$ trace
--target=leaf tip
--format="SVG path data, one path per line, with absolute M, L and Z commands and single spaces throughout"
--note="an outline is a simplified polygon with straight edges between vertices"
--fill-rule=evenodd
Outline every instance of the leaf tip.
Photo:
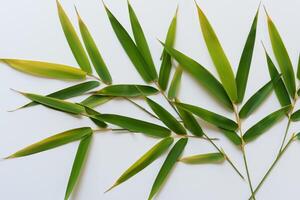
M 110 191 L 116 187 L 116 186 L 120 184 L 117 182 L 116 182 L 104 192 L 104 194 Z

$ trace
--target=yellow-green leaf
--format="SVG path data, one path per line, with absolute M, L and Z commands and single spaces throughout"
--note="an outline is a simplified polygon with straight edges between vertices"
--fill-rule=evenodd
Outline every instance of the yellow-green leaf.
M 179 65 L 176 69 L 175 73 L 172 80 L 168 93 L 168 97 L 169 99 L 173 99 L 177 97 L 178 95 L 179 88 L 182 75 L 182 69 Z
M 222 163 L 225 159 L 224 155 L 221 153 L 209 153 L 205 154 L 201 154 L 185 157 L 180 159 L 179 161 L 188 164 L 200 164 L 217 163 Z
M 229 139 L 233 144 L 240 146 L 242 143 L 241 137 L 234 131 L 230 130 L 228 130 L 220 128 L 221 132 L 223 133 L 225 137 Z
M 136 97 L 152 95 L 158 93 L 158 90 L 155 88 L 151 86 L 143 85 L 122 84 L 118 84 L 120 85 L 111 85 L 104 88 L 95 93 L 97 94 L 96 95 L 114 96 L 121 97 Z
M 96 95 L 92 95 L 88 97 L 79 103 L 90 108 L 94 108 L 107 102 L 111 100 L 112 98 L 113 100 L 113 97 L 107 96 Z

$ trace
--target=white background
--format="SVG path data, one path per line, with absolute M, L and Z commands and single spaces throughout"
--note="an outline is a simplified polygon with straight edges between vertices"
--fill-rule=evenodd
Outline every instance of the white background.
M 163 160 L 163 157 L 128 181 L 107 194 L 103 193 L 118 177 L 121 173 L 153 145 L 158 141 L 140 134 L 95 134 L 85 170 L 75 193 L 71 199 L 97 200 L 146 199 Z M 4 157 L 25 146 L 59 132 L 81 126 L 94 126 L 89 120 L 77 118 L 39 106 L 10 113 L 6 111 L 13 109 L 27 102 L 25 98 L 13 92 L 9 88 L 38 93 L 45 94 L 73 84 L 60 81 L 38 78 L 23 74 L 1 64 L 0 69 L 0 94 L 1 98 L 0 111 L 1 136 L 0 141 L 0 157 Z M 77 66 L 62 32 L 58 18 L 55 1 L 25 0 L 0 0 L 0 58 L 19 58 L 48 61 Z M 0 162 L 0 199 L 7 200 L 52 200 L 63 199 L 68 178 L 78 143 L 72 143 L 56 149 L 28 157 Z M 159 58 L 162 48 L 157 39 L 164 40 L 167 28 L 178 3 L 179 5 L 178 28 L 176 43 L 176 48 L 192 57 L 216 74 L 201 34 L 194 3 L 190 0 L 170 0 L 166 1 L 156 0 L 132 0 L 131 2 L 145 31 L 157 68 L 160 63 Z M 240 179 L 228 164 L 221 165 L 205 165 L 191 166 L 178 163 L 157 199 L 163 200 L 200 199 L 211 200 L 246 200 L 249 195 L 248 185 Z M 78 28 L 73 5 L 75 4 L 92 32 L 113 77 L 115 83 L 143 83 L 121 47 L 113 32 L 106 15 L 103 6 L 99 0 L 77 0 L 71 1 L 63 0 L 62 5 Z M 200 4 L 214 27 L 235 71 L 251 24 L 260 0 L 200 0 Z M 287 152 L 257 195 L 257 199 L 264 200 L 299 199 L 300 168 L 300 144 L 296 141 Z M 288 49 L 292 62 L 296 67 L 300 41 L 299 16 L 300 2 L 295 0 L 266 0 L 263 1 L 279 30 Z M 246 149 L 249 160 L 250 169 L 254 185 L 258 183 L 277 153 L 287 120 L 284 119 L 257 140 L 249 144 Z M 261 8 L 258 26 L 257 38 L 245 101 L 269 79 L 266 63 L 260 40 L 264 42 L 272 56 L 266 25 L 266 16 Z M 232 118 L 232 114 L 225 110 L 187 75 L 184 74 L 180 95 L 182 101 L 198 105 Z M 152 120 L 130 104 L 120 101 L 113 101 L 97 109 L 104 113 L 115 113 Z M 220 137 L 219 143 L 244 173 L 241 152 L 214 129 L 204 126 L 210 137 Z M 267 114 L 280 107 L 273 93 L 259 110 L 243 124 L 244 131 Z M 106 2 L 111 10 L 126 28 L 130 30 L 126 0 L 112 0 Z M 201 140 L 190 140 L 183 155 L 188 155 L 216 151 L 209 143 Z M 169 108 L 164 100 L 157 96 L 152 97 Z M 299 125 L 293 124 L 293 131 L 299 131 Z

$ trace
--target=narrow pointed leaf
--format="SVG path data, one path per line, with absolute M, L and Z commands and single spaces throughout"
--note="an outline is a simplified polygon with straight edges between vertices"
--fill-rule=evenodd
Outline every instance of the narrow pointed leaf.
M 160 67 L 158 83 L 161 89 L 165 91 L 167 88 L 170 76 L 171 67 L 172 67 L 171 57 L 165 49 L 164 49 L 161 57 L 162 59 L 161 65 Z M 165 45 L 169 47 L 173 47 L 174 45 L 176 33 L 177 19 L 177 9 L 176 12 L 169 26 L 165 42 Z
M 228 58 L 227 58 L 223 49 L 210 23 L 205 15 L 198 5 L 196 4 L 201 28 L 204 39 L 212 60 L 217 70 L 220 77 L 222 83 L 228 95 L 233 102 L 237 102 L 237 89 L 233 71 L 232 70 L 231 65 L 229 62 Z
M 132 30 L 136 44 L 137 47 L 144 59 L 147 64 L 148 70 L 149 75 L 155 79 L 157 79 L 157 74 L 152 57 L 150 51 L 147 41 L 141 26 L 135 13 L 128 0 L 128 6 L 129 14 Z
M 234 144 L 239 146 L 240 144 L 241 146 L 242 142 L 241 138 L 236 132 L 231 130 L 221 129 L 221 131 L 225 136 L 227 138 Z
M 81 101 L 80 105 L 81 104 L 90 108 L 94 108 L 107 102 L 111 100 L 114 97 L 106 96 L 96 95 L 92 95 L 88 97 L 82 101 Z
M 180 52 L 176 50 L 165 45 L 164 47 L 167 52 L 173 57 L 174 57 L 183 69 L 185 70 L 203 86 L 206 90 L 207 91 L 215 97 L 215 99 L 223 103 L 224 105 L 232 110 L 233 108 L 232 104 L 228 96 L 221 83 L 206 69 L 201 65 L 194 60 Z
M 157 103 L 152 100 L 148 98 L 146 98 L 146 100 L 148 104 L 153 111 L 158 117 L 166 126 L 177 134 L 182 135 L 182 134 L 186 134 L 186 131 L 184 127 L 177 121 L 175 117 L 174 117 L 165 109 Z
M 64 65 L 45 62 L 37 61 L 26 60 L 14 59 L 0 59 L 0 61 L 4 62 L 5 63 L 11 67 L 22 72 L 32 75 L 37 76 L 48 78 L 63 80 L 81 80 L 86 78 L 86 72 L 83 71 L 74 67 L 72 67 Z
M 91 75 L 92 71 L 92 70 L 86 53 L 76 32 L 70 20 L 58 0 L 57 1 L 57 5 L 58 13 L 62 28 L 68 43 L 73 54 L 75 58 L 81 69 Z
M 290 106 L 286 106 L 270 114 L 261 120 L 253 126 L 247 130 L 243 136 L 243 138 L 245 142 L 249 142 L 255 139 L 259 136 L 261 135 L 274 125 L 277 122 L 282 118 L 284 117 L 286 113 L 290 108 Z
M 78 21 L 82 38 L 84 42 L 86 49 L 96 71 L 98 75 L 103 82 L 107 84 L 111 84 L 112 83 L 112 79 L 107 67 L 92 36 L 89 31 L 88 28 L 76 10 L 78 18 Z
M 252 23 L 251 28 L 246 41 L 240 60 L 236 76 L 236 80 L 238 99 L 238 103 L 240 103 L 243 101 L 246 89 L 248 78 L 249 73 L 252 59 L 253 51 L 255 43 L 257 26 L 257 22 L 258 18 L 259 8 L 258 9 Z
M 291 120 L 294 121 L 300 121 L 300 110 L 299 110 L 295 112 L 291 115 Z
M 180 108 L 188 111 L 196 115 L 201 118 L 205 121 L 218 127 L 229 130 L 235 131 L 238 127 L 237 123 L 236 123 L 232 120 L 220 115 L 202 108 L 193 105 L 181 103 L 176 103 L 179 108 L 180 106 Z
M 168 97 L 169 99 L 173 99 L 177 97 L 178 95 L 179 88 L 181 80 L 182 74 L 182 69 L 179 65 L 179 67 L 177 67 L 174 75 L 168 92 Z
M 241 109 L 239 113 L 239 117 L 241 118 L 245 118 L 247 117 L 255 111 L 263 102 L 269 95 L 273 89 L 273 85 L 280 79 L 280 76 L 275 77 L 275 79 L 271 80 L 262 87 L 252 96 L 249 99 L 244 105 Z
M 170 136 L 171 132 L 170 130 L 164 127 L 155 124 L 140 120 L 132 118 L 119 115 L 111 114 L 100 114 L 102 115 L 98 115 L 94 116 L 97 118 L 98 117 L 104 121 L 121 127 L 130 130 L 130 131 L 143 133 L 147 135 L 157 137 L 161 137 L 161 138 Z
M 74 162 L 73 163 L 72 170 L 69 179 L 65 195 L 65 200 L 68 200 L 77 183 L 81 173 L 82 173 L 82 169 L 84 166 L 85 161 L 87 156 L 88 151 L 92 137 L 93 136 L 89 135 L 82 139 L 78 147 Z
M 141 171 L 148 166 L 163 154 L 170 146 L 173 143 L 174 139 L 170 137 L 169 137 L 162 140 L 154 146 L 149 150 L 140 158 L 125 171 L 117 180 L 114 184 L 109 190 L 117 186 L 126 181 Z
M 13 158 L 26 156 L 37 153 L 41 152 L 61 146 L 65 144 L 79 140 L 83 138 L 88 135 L 92 135 L 92 129 L 88 127 L 82 127 L 84 128 L 79 128 L 66 131 L 47 138 L 31 145 L 13 154 L 6 158 Z
M 118 39 L 126 53 L 138 72 L 141 76 L 145 82 L 151 82 L 155 80 L 157 78 L 150 76 L 153 74 L 149 73 L 149 68 L 145 60 L 137 47 L 132 39 L 128 33 L 125 29 L 115 17 L 105 5 L 105 7 L 106 11 L 113 29 Z
M 224 155 L 221 153 L 210 153 L 206 154 L 201 154 L 185 157 L 180 159 L 179 161 L 188 164 L 201 164 L 218 163 L 222 163 L 225 159 Z
M 104 121 L 99 118 L 96 118 L 93 116 L 98 115 L 102 114 L 93 109 L 87 106 L 84 106 L 85 110 L 85 112 L 91 117 L 89 117 L 98 127 L 105 128 L 107 127 L 107 125 Z
M 296 134 L 295 135 L 295 139 L 300 140 L 300 132 Z
M 268 25 L 268 29 L 273 51 L 283 76 L 284 82 L 291 97 L 293 98 L 296 92 L 295 80 L 295 76 L 292 64 L 289 56 L 285 46 L 279 33 L 275 25 L 269 15 L 267 13 L 268 21 L 267 19 Z
M 96 95 L 114 96 L 121 97 L 138 97 L 152 95 L 158 93 L 158 90 L 155 88 L 151 86 L 143 85 L 135 85 L 125 84 L 122 84 L 118 85 L 114 85 L 108 86 L 96 92 Z
M 177 161 L 182 153 L 188 141 L 188 139 L 187 138 L 183 138 L 179 140 L 178 140 L 169 153 L 160 170 L 155 180 L 148 198 L 148 200 L 154 199 L 153 198 L 161 188 L 163 184 L 168 176 L 170 172 L 175 165 Z
M 291 101 L 288 92 L 282 79 L 281 78 L 275 83 L 273 83 L 273 87 L 278 100 L 281 106 L 283 107 L 291 104 Z M 279 73 L 270 57 L 267 52 L 268 51 L 265 51 L 267 60 L 268 68 L 271 79 L 273 79 L 278 76 L 279 76 Z

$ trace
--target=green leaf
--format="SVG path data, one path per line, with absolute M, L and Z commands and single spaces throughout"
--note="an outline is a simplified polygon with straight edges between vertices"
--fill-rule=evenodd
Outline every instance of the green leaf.
M 87 106 L 85 106 L 83 105 L 85 109 L 85 111 L 89 116 L 89 117 L 98 127 L 105 128 L 107 127 L 107 124 L 102 120 L 93 116 L 98 115 L 102 114 L 93 109 Z
M 192 113 L 203 119 L 203 120 L 216 126 L 225 129 L 235 131 L 238 127 L 237 123 L 236 123 L 232 120 L 220 115 L 202 108 L 193 105 L 181 103 L 176 103 L 178 107 L 179 107 Z
M 295 80 L 295 76 L 292 64 L 285 46 L 279 33 L 275 25 L 271 19 L 267 12 L 266 13 L 268 18 L 267 23 L 268 21 L 268 28 L 270 40 L 271 41 L 272 47 L 274 54 L 279 66 L 282 73 L 285 84 L 289 93 L 292 98 L 295 96 L 296 92 Z
M 7 159 L 10 158 L 22 157 L 41 152 L 61 146 L 81 139 L 87 136 L 92 134 L 92 129 L 88 127 L 81 127 L 83 128 L 79 128 L 66 131 L 47 138 L 31 145 L 7 157 Z
M 94 68 L 96 71 L 98 75 L 104 83 L 109 84 L 113 83 L 112 82 L 112 79 L 107 67 L 101 55 L 93 38 L 88 29 L 88 28 L 80 16 L 76 8 L 76 12 L 78 17 L 78 21 L 82 38 L 84 42 L 86 49 L 93 64 Z
M 287 90 L 284 84 L 284 83 L 281 78 L 275 83 L 273 83 L 273 87 L 278 100 L 279 100 L 280 105 L 283 107 L 291 104 L 291 101 Z M 271 79 L 273 79 L 278 76 L 279 76 L 279 73 L 276 68 L 273 62 L 268 54 L 266 50 L 265 51 L 267 60 L 268 68 Z
M 80 105 L 62 100 L 56 98 L 44 96 L 36 94 L 31 93 L 27 93 L 19 92 L 23 95 L 29 99 L 33 101 L 48 107 L 65 112 L 73 114 L 80 114 L 85 112 L 84 108 Z
M 224 51 L 212 27 L 207 18 L 203 12 L 197 4 L 196 4 L 201 28 L 204 39 L 212 60 L 217 70 L 220 77 L 222 83 L 228 95 L 233 102 L 237 102 L 238 98 L 237 97 L 237 89 L 233 71 L 232 70 L 231 66 L 227 57 L 226 56 Z
M 249 73 L 252 59 L 253 51 L 255 43 L 256 37 L 257 23 L 258 19 L 259 7 L 258 9 L 252 23 L 251 28 L 246 41 L 240 60 L 236 76 L 236 82 L 238 99 L 238 103 L 240 103 L 243 101 L 246 89 L 248 78 Z
M 245 118 L 247 117 L 255 111 L 263 102 L 266 99 L 273 89 L 273 87 L 280 78 L 280 76 L 277 76 L 272 80 L 267 83 L 262 87 L 252 96 L 249 99 L 244 105 L 241 109 L 239 113 L 239 117 L 241 118 Z
M 188 164 L 199 164 L 216 163 L 222 163 L 225 159 L 224 155 L 221 153 L 209 153 L 205 154 L 201 154 L 185 157 L 180 159 L 179 161 Z
M 172 67 L 171 57 L 165 49 L 164 49 L 161 57 L 162 59 L 161 65 L 160 68 L 158 83 L 161 89 L 164 91 L 167 89 L 168 84 L 170 76 L 171 67 Z M 173 47 L 174 45 L 176 33 L 177 19 L 177 14 L 178 8 L 169 26 L 165 42 L 165 45 L 169 47 Z
M 104 5 L 111 24 L 114 31 L 118 39 L 126 53 L 138 72 L 141 76 L 145 82 L 151 82 L 157 79 L 155 78 L 157 77 L 153 77 L 149 69 L 149 67 L 138 48 L 128 33 L 125 29 L 105 5 Z
M 157 79 L 157 74 L 153 60 L 148 46 L 147 41 L 141 26 L 135 13 L 128 0 L 128 7 L 130 20 L 133 33 L 136 44 L 137 47 L 147 64 L 148 70 L 149 75 L 155 79 Z
M 136 85 L 124 84 L 120 84 L 118 85 L 111 85 L 104 88 L 95 93 L 97 94 L 96 95 L 114 96 L 121 97 L 138 97 L 152 95 L 158 93 L 158 90 L 155 88 L 151 86 L 143 85 Z
M 149 150 L 140 158 L 125 171 L 117 180 L 113 185 L 112 187 L 107 190 L 108 191 L 112 189 L 117 186 L 126 181 L 141 171 L 148 166 L 163 154 L 170 146 L 173 143 L 174 139 L 170 137 L 169 137 L 162 140 L 154 146 Z
M 174 75 L 168 92 L 168 97 L 169 99 L 173 99 L 177 97 L 178 95 L 179 88 L 181 80 L 182 74 L 182 69 L 179 65 L 179 67 L 177 67 Z
M 298 134 L 295 134 L 295 139 L 300 140 L 300 133 L 296 133 Z
M 70 20 L 61 5 L 58 0 L 57 1 L 56 0 L 57 4 L 58 13 L 62 28 L 71 50 L 75 58 L 81 69 L 89 74 L 92 74 L 92 70 L 86 53 L 76 32 Z
M 243 138 L 245 142 L 249 142 L 255 139 L 259 136 L 263 134 L 265 132 L 275 124 L 283 117 L 284 117 L 287 111 L 291 108 L 290 106 L 286 106 L 270 114 L 261 120 L 253 126 L 247 130 L 243 136 Z
M 155 195 L 161 188 L 167 177 L 172 169 L 176 163 L 178 159 L 182 153 L 188 141 L 188 139 L 187 138 L 183 138 L 179 140 L 178 140 L 171 150 L 170 151 L 159 172 L 155 180 L 148 198 L 148 200 L 152 200 Z
M 27 60 L 13 59 L 0 59 L 0 61 L 4 62 L 5 63 L 11 67 L 22 72 L 36 76 L 44 77 L 48 78 L 64 80 L 81 80 L 86 78 L 86 72 L 76 68 L 64 65 L 45 62 Z
M 186 130 L 185 129 L 176 119 L 176 118 L 172 116 L 169 112 L 157 103 L 152 100 L 148 98 L 146 98 L 146 100 L 148 104 L 153 111 L 158 117 L 166 126 L 177 134 L 181 135 L 186 134 Z
M 86 159 L 88 151 L 92 137 L 93 136 L 89 135 L 84 138 L 81 141 L 78 147 L 75 159 L 73 163 L 72 170 L 69 179 L 65 195 L 65 200 L 68 200 L 77 183 L 79 178 Z
M 111 100 L 114 97 L 106 96 L 96 95 L 92 95 L 88 97 L 82 101 L 81 101 L 80 105 L 81 104 L 90 108 L 94 108 L 107 102 Z
M 46 96 L 64 100 L 65 99 L 67 99 L 81 95 L 90 90 L 99 86 L 100 84 L 99 82 L 95 81 L 90 81 L 86 82 L 74 85 L 52 93 Z M 25 105 L 20 107 L 19 109 L 34 106 L 39 104 L 36 102 L 30 102 Z
M 299 53 L 298 61 L 297 72 L 297 77 L 299 81 L 300 79 L 300 55 Z M 298 96 L 299 96 L 299 95 L 298 94 Z
M 219 101 L 223 103 L 224 105 L 232 110 L 233 108 L 232 104 L 228 96 L 221 83 L 206 69 L 201 65 L 194 60 L 180 52 L 174 49 L 163 44 L 165 49 L 171 56 L 175 58 L 182 68 L 185 70 L 194 78 L 211 94 Z
M 295 112 L 291 115 L 291 120 L 294 121 L 300 121 L 300 110 L 299 110 Z
M 230 130 L 222 129 L 220 129 L 221 131 L 225 136 L 227 138 L 234 144 L 240 146 L 242 143 L 241 137 L 234 131 Z
M 139 132 L 154 137 L 160 137 L 162 138 L 170 136 L 171 132 L 171 131 L 164 127 L 155 124 L 140 120 L 132 118 L 119 115 L 111 114 L 100 114 L 102 115 L 97 115 L 93 117 L 99 118 L 104 121 L 121 127 L 129 130 L 133 132 Z

